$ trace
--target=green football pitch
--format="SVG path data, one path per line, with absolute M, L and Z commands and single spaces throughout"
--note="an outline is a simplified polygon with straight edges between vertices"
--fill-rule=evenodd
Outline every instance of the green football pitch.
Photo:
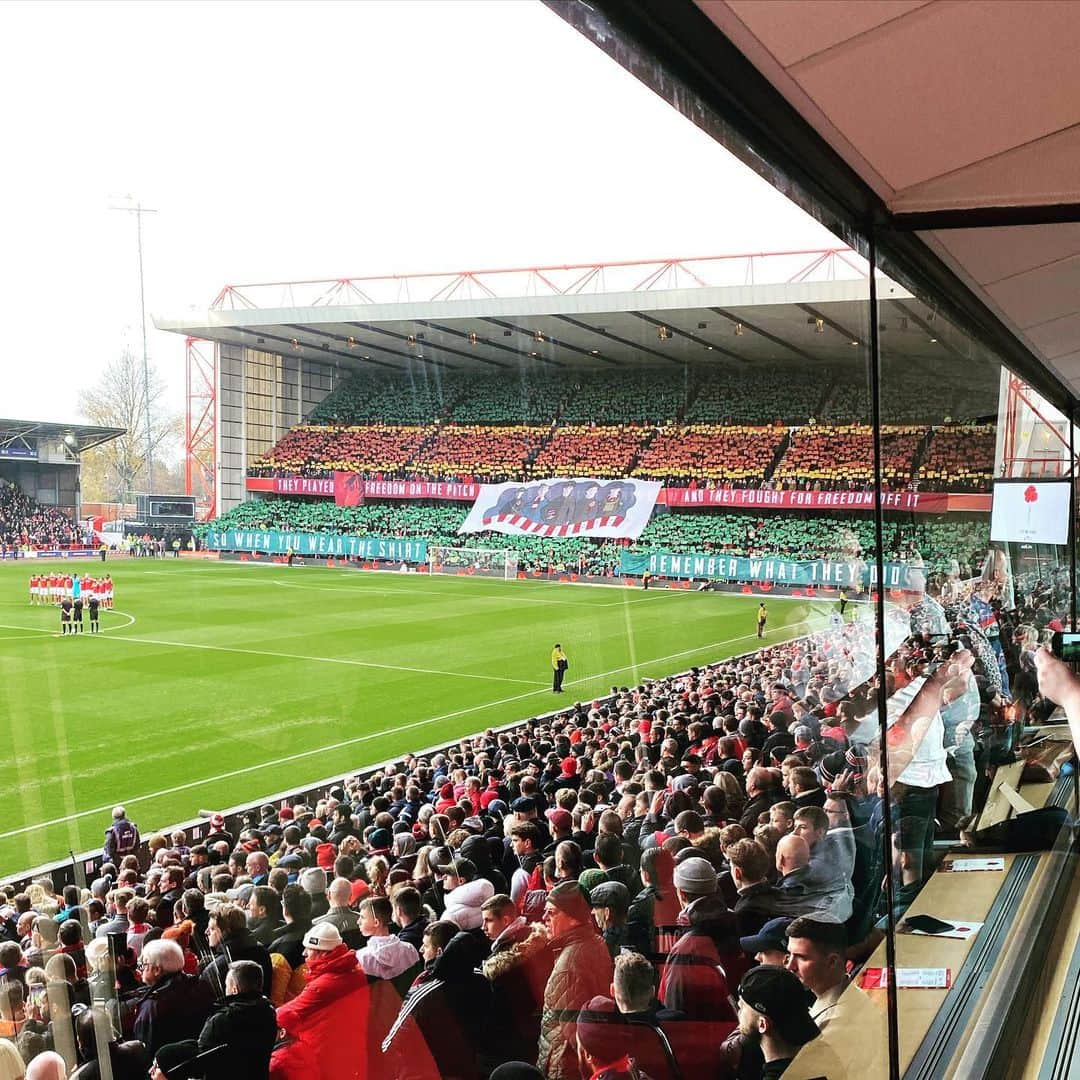
M 223 809 L 512 721 L 524 719 L 647 677 L 658 677 L 753 648 L 757 598 L 736 595 L 385 573 L 170 559 L 110 562 L 116 586 L 115 610 L 103 612 L 100 636 L 60 637 L 57 610 L 28 604 L 28 576 L 46 563 L 0 563 L 0 741 L 0 782 L 8 809 L 0 828 L 0 880 L 47 861 L 98 848 L 113 804 L 123 802 L 144 833 L 197 816 L 198 809 Z M 824 621 L 821 604 L 777 598 L 769 602 L 768 640 L 795 636 Z M 549 653 L 558 640 L 571 660 L 563 696 L 551 694 Z M 100 565 L 65 563 L 66 568 L 94 573 Z

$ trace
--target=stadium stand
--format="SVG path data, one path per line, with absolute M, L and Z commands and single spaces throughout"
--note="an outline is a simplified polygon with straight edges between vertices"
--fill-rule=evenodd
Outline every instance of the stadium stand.
M 393 478 L 401 475 L 407 463 L 415 457 L 423 443 L 434 434 L 434 426 L 390 426 L 346 427 L 303 425 L 293 429 L 266 455 L 255 460 L 249 469 L 251 475 L 266 476 L 278 473 L 299 473 L 310 476 L 329 473 L 336 470 L 357 472 L 380 477 Z
M 509 377 L 497 378 L 487 374 L 461 379 L 459 396 L 450 416 L 455 423 L 514 424 L 550 424 L 555 418 L 567 392 L 564 381 L 546 373 L 527 373 L 521 372 Z
M 560 422 L 567 424 L 653 424 L 682 416 L 693 376 L 689 370 L 671 367 L 615 372 L 576 372 L 565 381 L 569 383 L 567 397 L 560 414 Z
M 526 464 L 539 449 L 548 429 L 521 425 L 500 426 L 478 425 L 449 425 L 439 429 L 420 449 L 410 464 L 416 474 L 446 480 L 457 480 L 469 482 L 499 482 L 521 477 Z
M 341 1078 L 480 1077 L 509 1062 L 523 1062 L 545 1075 L 577 1080 L 577 1041 L 601 1064 L 608 1047 L 596 1031 L 615 1032 L 617 1051 L 658 1076 L 741 1076 L 733 997 L 755 963 L 792 953 L 782 1007 L 791 1024 L 821 1031 L 790 1069 L 795 1076 L 815 1075 L 823 1055 L 835 1080 L 881 1076 L 885 1019 L 845 970 L 879 966 L 885 898 L 880 870 L 891 840 L 906 869 L 894 910 L 941 914 L 963 888 L 965 911 L 988 920 L 1027 856 L 1007 856 L 1001 876 L 943 873 L 927 839 L 981 806 L 982 791 L 940 779 L 905 804 L 891 839 L 879 815 L 873 620 L 855 620 L 563 709 L 499 733 L 488 731 L 446 749 L 347 777 L 313 793 L 185 830 L 156 831 L 141 844 L 137 825 L 117 807 L 88 888 L 57 888 L 46 875 L 0 892 L 0 917 L 6 926 L 1 1021 L 27 1064 L 61 1047 L 86 1078 L 106 1054 L 116 1076 L 141 1076 L 152 1059 L 162 1076 L 217 1046 L 235 1075 Z M 929 674 L 927 692 L 949 699 L 930 751 L 990 773 L 1023 723 L 1002 717 L 990 646 Z M 905 704 L 934 654 L 917 631 L 933 591 L 893 622 L 908 636 L 890 667 L 886 693 L 897 702 L 899 733 L 914 728 Z M 970 942 L 904 940 L 901 963 L 937 966 L 944 955 L 966 997 Z M 981 638 L 964 596 L 942 610 L 951 635 Z M 917 1048 L 933 1017 L 911 1013 L 907 1041 Z M 890 738 L 891 753 L 911 758 L 918 748 Z M 112 1021 L 118 1039 L 95 1041 L 93 1031 Z M 379 508 L 403 524 L 418 508 Z M 1029 783 L 1027 797 L 1061 786 Z M 1033 614 L 1032 602 L 1021 592 L 1020 615 Z
M 782 427 L 725 427 L 702 423 L 679 428 L 660 428 L 641 454 L 632 475 L 659 480 L 673 486 L 685 486 L 703 481 L 727 482 L 756 486 L 764 480 L 781 446 L 788 437 L 787 429 Z
M 369 478 L 471 479 L 493 481 L 568 472 L 606 477 L 629 474 L 679 484 L 725 483 L 754 486 L 770 483 L 817 490 L 862 489 L 872 482 L 872 445 L 864 388 L 850 373 L 821 377 L 795 371 L 748 372 L 708 369 L 698 371 L 648 368 L 634 371 L 578 373 L 569 388 L 544 371 L 520 376 L 433 376 L 418 385 L 369 376 L 349 378 L 314 410 L 309 422 L 289 431 L 270 451 L 250 463 L 249 475 L 328 476 L 334 470 L 355 471 Z M 898 398 L 889 419 L 922 419 L 923 423 L 888 424 L 883 430 L 883 476 L 893 491 L 918 483 L 924 490 L 986 490 L 992 470 L 994 427 L 925 426 L 940 419 L 955 401 L 963 410 L 977 405 L 977 396 L 946 388 L 926 405 L 912 406 L 908 397 Z M 816 423 L 818 411 L 832 423 Z
M 639 451 L 652 432 L 651 428 L 639 426 L 601 426 L 568 425 L 557 428 L 536 455 L 529 468 L 530 474 L 538 477 L 583 475 L 601 477 L 622 477 L 630 474 Z
M 943 491 L 989 491 L 992 482 L 996 435 L 995 425 L 972 425 L 937 429 L 933 432 L 919 475 L 920 485 L 924 490 Z
M 430 423 L 433 419 L 443 416 L 458 393 L 455 383 L 436 369 L 423 369 L 403 379 L 352 374 L 312 411 L 309 422 L 320 424 L 354 425 L 380 422 L 409 425 Z
M 343 532 L 364 536 L 413 536 L 440 545 L 514 549 L 523 569 L 577 568 L 579 572 L 608 576 L 614 573 L 619 561 L 620 544 L 586 538 L 551 539 L 490 533 L 456 535 L 467 511 L 462 506 L 388 502 L 340 508 L 325 500 L 251 499 L 199 530 L 202 535 L 210 528 L 270 529 Z M 871 517 L 862 515 L 839 519 L 816 514 L 761 516 L 752 513 L 697 511 L 654 516 L 631 549 L 644 551 L 711 552 L 751 556 L 778 555 L 793 559 L 835 558 L 850 554 L 853 549 L 869 559 L 874 549 L 874 526 Z M 910 517 L 886 526 L 886 554 L 891 557 L 909 557 L 917 551 L 929 567 L 946 570 L 952 561 L 976 570 L 989 540 L 987 519 L 911 522 Z
M 833 377 L 827 373 L 823 377 L 803 369 L 770 369 L 766 371 L 752 370 L 711 370 L 701 378 L 686 417 L 687 422 L 730 426 L 801 425 L 818 415 L 824 392 Z
M 62 511 L 50 506 L 39 504 L 19 487 L 0 478 L 0 545 L 11 548 L 56 548 L 81 544 L 83 540 L 82 532 Z

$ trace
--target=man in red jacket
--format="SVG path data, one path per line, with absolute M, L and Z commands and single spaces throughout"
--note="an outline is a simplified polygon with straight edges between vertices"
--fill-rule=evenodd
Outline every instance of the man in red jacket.
M 362 1080 L 366 1072 L 367 1056 L 368 992 L 367 977 L 359 965 L 355 953 L 344 944 L 336 925 L 324 922 L 314 925 L 305 935 L 303 941 L 308 982 L 301 994 L 277 1008 L 277 1023 L 293 1043 L 275 1051 L 271 1075 L 286 1077 L 295 1075 L 289 1068 L 289 1057 L 295 1057 L 308 1063 L 307 1077 L 320 1080 Z M 313 1059 L 315 1064 L 314 1072 L 309 1067 Z

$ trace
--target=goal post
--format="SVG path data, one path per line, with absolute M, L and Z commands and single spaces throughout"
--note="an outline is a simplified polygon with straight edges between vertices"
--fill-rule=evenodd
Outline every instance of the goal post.
M 509 549 L 495 549 L 440 546 L 428 544 L 427 572 L 434 574 L 489 577 L 511 581 L 517 579 L 518 561 L 517 553 Z

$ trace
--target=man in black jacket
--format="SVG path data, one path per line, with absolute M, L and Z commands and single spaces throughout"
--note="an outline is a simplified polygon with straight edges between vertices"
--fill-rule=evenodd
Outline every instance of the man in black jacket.
M 282 917 L 280 895 L 270 886 L 255 886 L 248 905 L 248 927 L 257 941 L 268 947 L 286 929 Z
M 184 955 L 178 943 L 166 940 L 155 940 L 144 945 L 140 960 L 146 991 L 138 1004 L 134 1022 L 134 1034 L 144 1045 L 152 1057 L 162 1045 L 197 1037 L 212 1006 L 213 994 L 208 985 L 193 976 L 183 973 Z
M 220 904 L 211 914 L 208 930 L 208 942 L 215 955 L 202 969 L 200 979 L 211 988 L 216 999 L 221 1000 L 226 994 L 226 976 L 231 964 L 237 961 L 252 961 L 260 967 L 263 977 L 262 985 L 271 986 L 273 972 L 268 949 L 258 941 L 247 927 L 245 914 L 242 909 L 232 904 Z
M 205 1052 L 217 1047 L 225 1048 L 205 1058 L 205 1080 L 266 1080 L 269 1073 L 269 1063 L 277 1032 L 276 1012 L 263 993 L 263 973 L 259 964 L 248 960 L 240 960 L 229 964 L 225 980 L 226 1001 L 209 1017 L 198 1038 L 199 1052 Z

